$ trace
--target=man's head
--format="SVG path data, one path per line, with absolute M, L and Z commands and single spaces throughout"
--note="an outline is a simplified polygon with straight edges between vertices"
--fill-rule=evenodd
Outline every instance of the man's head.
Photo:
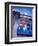
M 24 27 L 24 26 L 26 23 L 24 18 L 21 18 L 20 22 L 20 26 L 23 27 Z
M 14 14 L 15 18 L 20 18 L 20 12 L 14 11 L 13 12 L 13 16 Z

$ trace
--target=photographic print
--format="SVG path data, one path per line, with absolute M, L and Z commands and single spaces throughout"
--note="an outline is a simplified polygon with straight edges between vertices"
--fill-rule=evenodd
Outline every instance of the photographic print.
M 36 14 L 37 11 L 36 10 L 38 9 L 36 9 L 37 5 L 36 4 L 28 4 L 29 3 L 25 4 L 25 3 L 10 3 L 8 2 L 8 3 L 7 2 L 5 6 L 6 6 L 6 10 L 7 12 L 6 12 L 7 14 L 6 14 L 6 21 L 7 23 L 6 23 L 6 26 L 8 26 L 6 27 L 8 29 L 6 30 L 8 33 L 6 34 L 6 37 L 5 36 L 7 43 L 23 43 L 23 42 L 34 42 L 38 40 L 36 39 L 36 32 L 38 31 L 36 30 L 36 21 L 38 21 L 36 19 L 37 14 Z M 7 15 L 8 15 L 8 16 Z M 7 27 L 8 27 L 8 28 Z
M 32 37 L 32 9 L 34 8 L 24 7 L 15 7 L 11 6 L 11 27 L 12 25 L 11 33 L 12 31 L 11 35 L 12 39 L 14 37 Z

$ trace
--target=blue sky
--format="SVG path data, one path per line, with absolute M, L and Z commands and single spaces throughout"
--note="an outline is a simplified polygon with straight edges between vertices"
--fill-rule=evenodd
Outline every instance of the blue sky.
M 32 16 L 32 8 L 28 8 L 24 7 L 26 8 L 21 7 L 19 8 L 20 7 L 16 7 L 11 9 L 19 12 L 22 14 L 29 15 L 27 16 Z

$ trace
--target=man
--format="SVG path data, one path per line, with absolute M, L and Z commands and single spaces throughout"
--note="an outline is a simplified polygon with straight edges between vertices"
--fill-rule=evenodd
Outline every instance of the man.
M 25 21 L 25 18 L 22 17 L 20 21 L 20 23 L 18 29 L 18 36 L 24 36 L 26 34 L 27 30 L 27 25 Z
M 12 37 L 17 37 L 17 30 L 18 26 L 20 19 L 19 21 L 20 17 L 20 13 L 15 11 L 13 11 L 13 16 L 14 16 L 13 20 L 12 24 L 13 22 L 12 29 Z

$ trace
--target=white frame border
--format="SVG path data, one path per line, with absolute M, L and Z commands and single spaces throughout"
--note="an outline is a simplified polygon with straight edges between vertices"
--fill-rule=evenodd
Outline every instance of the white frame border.
M 22 5 L 14 4 L 10 4 L 9 7 L 9 40 L 10 42 L 14 42 L 25 41 L 31 41 L 35 40 L 36 36 L 35 38 L 36 34 L 36 27 L 35 29 L 36 25 L 35 27 L 36 23 L 35 24 L 36 20 L 36 16 L 35 18 L 36 15 L 35 10 L 36 12 L 36 7 L 31 5 Z M 32 25 L 33 23 L 32 27 L 33 31 L 32 29 L 33 33 L 32 31 L 33 34 L 33 37 L 27 37 L 29 38 L 25 37 L 22 37 L 18 38 L 20 37 L 11 39 L 11 6 L 15 6 L 24 7 L 34 7 L 33 10 L 32 16 L 33 20 L 32 18 Z

